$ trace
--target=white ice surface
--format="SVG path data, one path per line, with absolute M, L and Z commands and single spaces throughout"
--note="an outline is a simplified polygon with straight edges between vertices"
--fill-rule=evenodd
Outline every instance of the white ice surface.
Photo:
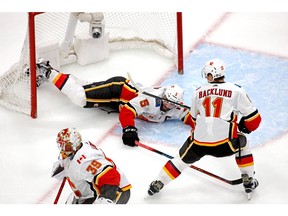
M 58 150 L 54 140 L 58 131 L 65 127 L 73 126 L 79 129 L 83 136 L 103 148 L 107 155 L 112 158 L 125 173 L 133 184 L 132 194 L 129 204 L 134 207 L 138 215 L 142 210 L 153 215 L 154 208 L 161 213 L 168 211 L 176 214 L 178 209 L 184 208 L 189 214 L 194 215 L 193 209 L 205 212 L 214 207 L 217 211 L 223 211 L 222 206 L 213 204 L 231 204 L 225 206 L 232 216 L 236 211 L 242 214 L 249 214 L 253 205 L 238 206 L 233 204 L 255 204 L 260 210 L 281 207 L 288 205 L 287 168 L 288 163 L 287 150 L 287 134 L 276 139 L 272 143 L 253 149 L 256 170 L 260 185 L 252 199 L 248 202 L 241 186 L 231 186 L 191 169 L 187 170 L 176 180 L 163 189 L 160 194 L 150 197 L 146 194 L 148 186 L 168 159 L 142 148 L 131 148 L 123 145 L 120 137 L 111 135 L 111 128 L 119 126 L 117 114 L 107 114 L 99 110 L 78 108 L 74 105 L 52 85 L 45 84 L 38 90 L 38 119 L 32 119 L 28 116 L 12 112 L 0 107 L 1 128 L 0 133 L 0 203 L 9 210 L 15 211 L 14 206 L 4 204 L 51 204 L 55 199 L 60 183 L 50 177 L 53 162 L 57 160 Z M 226 18 L 221 17 L 222 13 L 195 13 L 189 15 L 183 14 L 184 32 L 184 49 L 186 55 L 193 49 L 203 34 L 207 34 L 206 40 L 220 44 L 270 54 L 288 59 L 287 43 L 288 33 L 288 13 L 253 13 L 244 13 L 228 14 Z M 135 50 L 112 52 L 108 61 L 86 66 L 70 65 L 62 69 L 64 72 L 71 73 L 83 79 L 93 81 L 103 80 L 115 75 L 126 76 L 127 70 L 144 85 L 153 85 L 159 83 L 168 72 L 174 69 L 172 62 L 149 51 Z M 0 73 L 7 69 L 13 63 L 18 60 L 26 28 L 24 25 L 26 17 L 25 13 L 16 14 L 0 13 L 0 39 L 1 49 L 0 56 L 1 62 Z M 218 159 L 207 157 L 194 164 L 228 179 L 238 178 L 239 174 L 233 158 Z M 178 149 L 152 144 L 151 145 L 166 153 L 175 154 Z M 66 185 L 58 203 L 64 203 L 71 189 Z M 65 213 L 66 209 L 62 206 L 57 209 L 51 205 L 52 212 L 57 211 Z M 85 207 L 85 214 L 94 214 L 92 207 Z M 43 209 L 38 205 L 33 205 L 32 210 L 28 207 L 30 212 Z M 118 207 L 124 216 L 127 208 Z M 15 205 L 24 211 L 27 207 L 22 205 Z M 75 211 L 79 213 L 84 207 L 78 207 Z M 212 204 L 208 205 L 185 205 L 187 204 Z M 146 204 L 164 204 L 159 206 Z M 11 31 L 15 33 L 11 37 Z

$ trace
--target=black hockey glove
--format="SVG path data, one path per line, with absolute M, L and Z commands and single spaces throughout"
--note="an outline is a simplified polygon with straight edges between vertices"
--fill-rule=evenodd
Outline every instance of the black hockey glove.
M 245 119 L 241 118 L 239 123 L 238 126 L 239 131 L 243 132 L 244 133 L 249 134 L 252 132 L 248 130 L 245 125 L 244 120 Z
M 132 147 L 137 146 L 135 143 L 135 141 L 139 141 L 139 138 L 137 132 L 137 128 L 132 126 L 128 126 L 124 128 L 123 131 L 122 139 L 124 144 Z

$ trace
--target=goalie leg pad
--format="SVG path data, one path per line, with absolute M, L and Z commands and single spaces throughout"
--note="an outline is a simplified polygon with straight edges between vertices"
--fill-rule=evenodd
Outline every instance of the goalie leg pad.
M 119 187 L 115 185 L 111 185 L 105 184 L 107 185 L 103 185 L 100 190 L 101 194 L 100 197 L 104 197 L 104 198 L 112 200 L 116 200 L 117 190 L 118 192 Z
M 119 191 L 116 199 L 116 204 L 127 204 L 130 198 L 131 194 L 130 188 L 129 190 L 124 191 L 120 190 L 122 191 L 120 193 Z

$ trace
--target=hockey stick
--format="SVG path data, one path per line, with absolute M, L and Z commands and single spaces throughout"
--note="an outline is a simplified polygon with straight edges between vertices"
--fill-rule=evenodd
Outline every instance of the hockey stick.
M 233 180 L 228 180 L 214 174 L 200 168 L 193 165 L 190 165 L 190 168 L 194 169 L 205 174 L 217 179 L 231 185 L 237 185 L 242 183 L 242 178 L 237 179 Z M 166 157 L 170 159 L 173 159 L 173 157 L 167 154 L 153 148 L 137 141 L 135 141 L 135 144 L 138 146 L 142 147 L 151 151 L 157 153 Z
M 157 96 L 145 91 L 138 86 L 133 80 L 129 72 L 127 72 L 128 79 L 129 79 L 134 87 L 141 93 L 148 96 L 158 99 L 166 101 L 170 103 L 172 103 L 182 107 L 186 108 L 190 110 L 190 107 L 186 105 L 171 101 L 171 100 Z
M 57 204 L 63 189 L 66 181 L 66 177 L 64 177 L 61 184 L 56 197 L 54 201 L 54 204 Z

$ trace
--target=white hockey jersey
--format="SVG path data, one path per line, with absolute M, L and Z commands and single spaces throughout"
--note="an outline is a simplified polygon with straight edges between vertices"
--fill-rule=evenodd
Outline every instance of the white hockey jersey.
M 139 93 L 138 97 L 136 97 L 129 101 L 130 105 L 135 109 L 138 118 L 152 122 L 163 122 L 168 119 L 181 119 L 186 116 L 189 111 L 189 110 L 181 107 L 177 107 L 172 109 L 165 112 L 161 110 L 161 100 Z M 162 98 L 163 96 L 163 92 L 165 91 L 165 87 L 157 88 L 157 89 L 150 87 L 143 90 L 145 90 L 145 91 Z
M 244 89 L 234 84 L 225 82 L 226 83 L 207 83 L 196 90 L 192 98 L 192 104 L 190 112 L 193 118 L 196 119 L 196 126 L 194 134 L 195 143 L 202 145 L 218 145 L 227 142 L 232 133 L 237 132 L 237 116 L 239 113 L 243 116 L 247 116 L 257 110 L 256 108 L 247 95 Z
M 69 157 L 59 162 L 64 168 L 64 174 L 67 178 L 69 184 L 75 195 L 75 197 L 79 198 L 80 204 L 82 200 L 98 196 L 98 191 L 97 186 L 95 183 L 95 176 L 104 175 L 103 170 L 106 170 L 107 166 L 115 167 L 115 163 L 110 159 L 107 159 L 103 151 L 92 144 L 88 141 L 84 141 L 82 146 L 76 153 L 73 157 Z M 120 183 L 119 187 L 124 191 L 132 187 L 131 186 L 124 173 L 117 167 L 117 169 L 121 176 Z

